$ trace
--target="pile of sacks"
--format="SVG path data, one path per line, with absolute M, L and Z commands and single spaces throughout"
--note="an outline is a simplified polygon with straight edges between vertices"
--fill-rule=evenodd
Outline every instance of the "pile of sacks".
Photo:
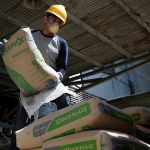
M 149 129 L 147 128 L 150 124 L 150 114 L 148 109 L 142 108 L 130 108 L 122 110 L 110 105 L 104 101 L 97 98 L 93 98 L 88 100 L 87 100 L 52 113 L 44 117 L 37 120 L 28 126 L 16 132 L 17 143 L 17 147 L 23 150 L 92 150 L 110 150 L 131 149 L 146 150 L 150 149 L 150 145 L 146 144 L 150 142 Z M 37 48 L 32 36 L 29 28 L 23 27 L 12 36 L 5 44 L 5 51 L 2 56 L 7 70 L 10 76 L 14 82 L 23 93 L 27 96 L 33 95 L 45 89 L 49 79 L 53 79 L 56 83 L 60 76 L 50 67 L 46 64 L 40 52 Z
M 135 127 L 133 131 L 131 133 L 132 136 L 136 137 L 141 140 L 149 144 L 150 144 L 150 109 L 143 107 L 129 107 L 131 108 L 127 108 L 123 109 L 124 112 L 129 114 L 132 115 L 133 118 L 136 126 Z
M 18 147 L 23 150 L 32 150 L 30 149 L 39 150 L 99 150 L 106 150 L 131 149 L 146 150 L 150 149 L 150 145 L 145 142 L 138 137 L 139 129 L 140 129 L 142 133 L 146 130 L 141 130 L 137 124 L 137 118 L 132 116 L 138 113 L 136 108 L 132 108 L 135 112 L 124 109 L 122 110 L 117 108 L 98 98 L 93 98 L 73 105 L 57 111 L 37 120 L 28 126 L 16 132 L 17 144 Z M 149 125 L 148 119 L 150 119 L 150 115 L 144 114 L 142 110 L 142 113 L 139 113 L 140 117 L 139 123 L 140 121 L 145 125 Z M 144 117 L 149 117 L 145 120 L 144 122 Z M 143 128 L 145 127 L 139 126 Z

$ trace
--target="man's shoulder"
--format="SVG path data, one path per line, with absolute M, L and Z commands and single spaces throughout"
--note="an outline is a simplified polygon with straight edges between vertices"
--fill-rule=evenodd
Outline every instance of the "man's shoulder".
M 61 37 L 57 35 L 58 38 L 60 42 L 65 43 L 66 43 L 66 40 Z
M 34 33 L 39 33 L 41 31 L 39 30 L 33 30 L 35 29 L 31 30 L 32 35 Z

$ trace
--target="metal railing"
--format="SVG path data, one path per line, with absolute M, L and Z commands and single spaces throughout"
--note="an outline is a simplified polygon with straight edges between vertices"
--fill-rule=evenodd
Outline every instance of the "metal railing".
M 70 98 L 71 96 L 71 103 L 74 104 L 84 101 L 90 99 L 94 97 L 97 97 L 97 96 L 84 92 L 79 92 L 76 96 L 72 96 L 71 94 Z M 99 98 L 103 100 L 106 100 L 100 97 L 97 98 Z
M 10 144 L 11 143 L 11 139 L 10 141 L 9 137 L 6 137 L 8 136 L 3 133 L 3 128 L 8 128 L 9 132 L 10 135 L 12 132 L 13 127 L 14 129 L 14 125 L 12 125 L 5 123 L 0 122 L 0 147 L 2 147 Z

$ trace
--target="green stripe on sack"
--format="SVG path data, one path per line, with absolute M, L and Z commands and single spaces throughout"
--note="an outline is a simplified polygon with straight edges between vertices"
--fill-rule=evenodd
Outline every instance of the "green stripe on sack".
M 64 145 L 60 147 L 60 150 L 97 150 L 97 147 L 96 140 L 90 140 L 88 141 L 78 142 L 76 143 Z
M 8 73 L 11 78 L 16 85 L 20 88 L 24 89 L 25 90 L 36 92 L 37 90 L 30 85 L 21 74 L 13 70 L 7 66 L 5 64 Z
M 113 110 L 112 115 L 114 117 L 122 121 L 132 124 L 133 122 L 133 120 L 131 116 L 120 112 L 115 110 Z
M 108 105 L 101 103 L 98 104 L 99 111 L 110 116 L 122 121 L 132 124 L 133 124 L 133 120 L 131 116 L 131 115 L 126 114 L 121 112 L 117 110 L 116 110 Z
M 86 116 L 90 114 L 91 112 L 90 104 L 88 102 L 70 111 L 68 111 L 68 112 L 56 117 L 57 118 L 54 118 L 47 129 L 47 132 L 49 132 L 65 125 L 75 121 Z
M 97 150 L 97 144 L 96 140 L 90 140 L 88 141 L 78 142 L 70 144 L 63 145 L 61 146 L 49 147 L 42 149 L 45 150 Z
M 72 129 L 67 131 L 55 136 L 44 141 L 45 142 L 50 140 L 53 139 L 60 137 L 61 137 L 75 133 L 75 128 Z

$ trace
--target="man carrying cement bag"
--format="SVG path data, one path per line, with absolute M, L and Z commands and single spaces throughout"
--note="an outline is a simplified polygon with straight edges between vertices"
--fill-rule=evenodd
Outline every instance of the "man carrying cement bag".
M 34 40 L 37 47 L 40 51 L 46 63 L 55 70 L 59 75 L 59 77 L 60 81 L 61 81 L 66 72 L 67 63 L 68 59 L 68 47 L 66 41 L 60 37 L 56 35 L 60 27 L 66 23 L 66 19 L 67 15 L 65 8 L 63 5 L 53 5 L 45 11 L 44 22 L 44 26 L 43 30 L 37 30 L 31 31 Z M 39 105 L 42 104 L 37 110 L 34 115 L 34 119 L 36 118 L 40 118 L 48 114 L 57 110 L 57 109 L 61 109 L 70 105 L 70 100 L 68 95 L 66 98 L 66 94 L 63 94 L 63 95 L 54 100 L 50 101 L 52 102 L 45 103 L 44 98 L 39 100 L 41 100 L 41 101 Z M 24 101 L 31 100 L 32 97 L 28 98 L 24 97 L 24 96 L 21 92 L 21 99 L 25 99 L 25 100 L 20 102 L 24 105 L 22 106 L 19 101 L 17 108 L 17 112 L 16 123 L 14 131 L 16 131 L 26 126 L 34 120 L 31 119 L 27 119 L 32 113 L 30 113 L 30 115 L 28 111 L 23 108 L 25 108 Z M 55 88 L 58 86 L 59 82 L 55 82 L 54 80 L 50 79 L 47 85 L 47 89 L 50 89 Z M 5 51 L 4 44 L 7 40 L 3 40 L 0 44 L 0 52 L 1 54 Z M 12 149 L 15 150 L 19 150 L 16 146 L 15 136 L 12 140 Z M 33 108 L 29 108 L 29 111 L 33 112 Z M 35 96 L 33 101 L 36 100 Z M 38 96 L 40 95 L 36 94 L 38 98 Z

